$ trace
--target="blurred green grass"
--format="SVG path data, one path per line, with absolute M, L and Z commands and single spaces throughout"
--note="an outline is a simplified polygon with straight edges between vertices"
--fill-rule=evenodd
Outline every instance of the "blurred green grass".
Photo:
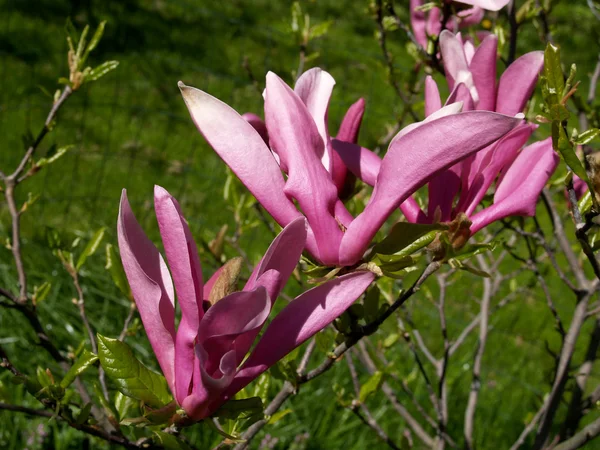
M 209 241 L 224 223 L 233 224 L 233 212 L 224 206 L 222 192 L 227 170 L 197 132 L 187 114 L 176 85 L 178 79 L 212 93 L 240 111 L 261 112 L 263 76 L 270 69 L 291 83 L 299 52 L 288 31 L 291 2 L 249 1 L 198 1 L 130 0 L 117 2 L 48 0 L 1 0 L 0 5 L 0 168 L 13 168 L 22 153 L 21 135 L 39 130 L 52 101 L 43 91 L 54 92 L 57 78 L 67 73 L 64 19 L 70 15 L 77 26 L 108 21 L 105 37 L 91 59 L 95 64 L 111 58 L 121 61 L 117 70 L 73 96 L 60 115 L 58 126 L 39 151 L 41 155 L 52 145 L 75 144 L 70 154 L 19 188 L 22 202 L 29 191 L 42 197 L 23 217 L 24 255 L 32 286 L 51 278 L 52 292 L 40 306 L 40 314 L 61 349 L 77 345 L 85 340 L 76 308 L 70 303 L 75 292 L 64 270 L 45 245 L 44 228 L 50 225 L 85 240 L 96 228 L 107 226 L 109 243 L 116 241 L 114 232 L 120 192 L 125 187 L 135 211 L 154 241 L 160 242 L 152 212 L 152 186 L 159 183 L 178 197 L 195 236 Z M 544 345 L 557 351 L 559 340 L 543 296 L 538 291 L 520 297 L 494 315 L 484 362 L 483 385 L 476 424 L 476 445 L 483 449 L 506 448 L 514 441 L 548 389 L 553 362 Z M 330 128 L 336 130 L 346 108 L 360 96 L 365 96 L 367 107 L 359 142 L 373 149 L 403 109 L 389 84 L 367 2 L 322 0 L 302 3 L 314 23 L 334 20 L 328 35 L 311 44 L 311 51 L 320 52 L 314 63 L 331 72 L 337 82 L 329 113 Z M 333 385 L 337 383 L 351 392 L 346 364 L 341 364 L 318 381 L 301 387 L 300 394 L 284 406 L 294 411 L 266 432 L 279 440 L 275 448 L 346 449 L 384 448 L 372 432 L 334 401 Z M 558 1 L 552 21 L 554 37 L 563 45 L 565 62 L 577 62 L 585 90 L 587 74 L 593 70 L 598 47 L 596 25 L 586 7 Z M 82 277 L 88 313 L 96 330 L 110 337 L 119 334 L 129 306 L 103 269 L 103 255 L 94 256 Z M 45 448 L 82 448 L 82 434 L 46 421 L 0 411 L 0 448 L 21 449 L 42 423 L 46 431 Z M 42 352 L 30 344 L 34 337 L 27 324 L 13 311 L 0 310 L 0 341 L 19 367 L 30 369 L 37 366 L 57 368 Z M 465 401 L 470 387 L 474 335 L 455 356 L 448 374 L 450 435 L 461 437 Z M 456 336 L 477 313 L 481 283 L 468 274 L 461 274 L 448 295 L 449 336 Z M 442 351 L 436 308 L 427 300 L 425 290 L 405 307 L 437 355 Z M 423 404 L 428 404 L 426 388 L 405 345 L 400 340 L 389 352 L 399 376 L 407 380 Z M 406 426 L 379 393 L 368 402 L 377 419 L 393 439 L 399 440 Z M 406 38 L 396 31 L 389 41 L 397 72 L 403 80 L 409 77 L 414 65 L 405 48 Z M 240 244 L 255 262 L 268 244 L 269 235 L 260 224 L 241 235 Z M 550 272 L 549 282 L 561 315 L 568 320 L 574 298 Z M 5 371 L 0 374 L 0 400 L 37 406 L 21 389 L 10 385 Z M 9 250 L 0 247 L 0 285 L 14 286 L 15 275 Z M 214 447 L 217 436 L 200 425 L 188 431 L 200 449 Z M 519 53 L 541 48 L 536 31 L 530 26 L 521 30 Z M 155 364 L 142 331 L 129 341 L 146 364 Z M 0 238 L 9 234 L 6 210 L 0 206 Z M 246 57 L 260 89 L 253 87 L 242 63 Z M 375 341 L 398 329 L 390 322 L 376 335 Z M 205 257 L 203 268 L 208 275 L 215 268 L 212 260 Z M 520 275 L 517 283 L 528 283 L 531 275 Z M 511 271 L 515 263 L 508 260 L 502 270 Z M 503 286 L 498 298 L 508 293 L 509 285 Z M 436 296 L 435 282 L 426 287 Z M 582 344 L 575 360 L 580 361 Z M 407 13 L 398 5 L 402 18 Z

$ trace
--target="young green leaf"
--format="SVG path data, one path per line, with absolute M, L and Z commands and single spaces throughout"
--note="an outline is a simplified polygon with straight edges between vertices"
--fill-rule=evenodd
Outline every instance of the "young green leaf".
M 120 259 L 118 256 L 116 251 L 112 244 L 107 243 L 105 248 L 106 256 L 106 263 L 105 267 L 109 272 L 113 281 L 120 291 L 126 296 L 131 299 L 131 291 Z
M 400 256 L 408 255 L 424 247 L 433 241 L 437 231 L 449 228 L 443 224 L 416 224 L 405 222 L 398 222 L 392 228 L 389 234 L 373 248 L 373 254 L 378 253 L 384 255 L 398 254 Z
M 90 71 L 88 75 L 86 76 L 85 81 L 95 81 L 108 73 L 113 70 L 118 66 L 119 62 L 114 60 L 112 61 L 107 61 L 98 66 Z
M 600 136 L 600 129 L 596 128 L 592 128 L 582 133 L 577 135 L 577 137 L 573 137 L 573 142 L 578 145 L 583 145 L 587 144 Z
M 363 404 L 369 396 L 378 390 L 383 380 L 383 373 L 377 370 L 367 381 L 367 382 L 362 385 L 360 389 L 359 395 L 359 399 Z
M 116 385 L 118 390 L 125 395 L 141 401 L 153 408 L 161 408 L 172 401 L 165 379 L 162 375 L 150 370 L 135 357 L 131 349 L 127 344 L 116 339 L 108 338 L 98 334 L 98 355 L 102 366 L 106 373 Z
M 171 434 L 166 433 L 162 431 L 153 431 L 154 434 L 158 443 L 167 450 L 191 450 L 191 447 L 182 440 L 175 436 Z
M 98 360 L 98 356 L 84 349 L 81 354 L 77 360 L 65 375 L 60 384 L 63 388 L 67 388 L 75 379 L 78 376 Z
M 76 269 L 79 270 L 83 265 L 86 261 L 88 257 L 94 254 L 98 248 L 103 238 L 106 231 L 104 227 L 96 231 L 92 238 L 87 245 L 79 257 L 77 262 Z

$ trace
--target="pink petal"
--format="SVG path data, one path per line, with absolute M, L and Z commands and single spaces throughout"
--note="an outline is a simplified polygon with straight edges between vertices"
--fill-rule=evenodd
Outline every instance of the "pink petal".
M 198 129 L 223 160 L 233 171 L 256 198 L 280 225 L 284 226 L 301 215 L 296 209 L 292 201 L 287 198 L 283 191 L 285 182 L 278 165 L 262 138 L 250 124 L 228 105 L 198 89 L 180 83 L 179 86 L 190 113 Z
M 327 123 L 327 115 L 329 103 L 335 81 L 331 75 L 319 68 L 312 68 L 303 73 L 298 79 L 295 84 L 294 91 L 306 106 L 316 125 L 324 144 L 322 155 L 319 155 L 324 166 L 330 173 L 332 170 L 332 160 L 330 142 Z
M 479 7 L 475 7 L 460 11 L 457 14 L 460 19 L 460 27 L 462 28 L 470 26 L 479 24 L 483 20 L 484 16 L 484 10 Z
M 441 32 L 439 41 L 440 49 L 446 73 L 446 77 L 450 91 L 453 91 L 455 84 L 464 83 L 470 91 L 476 104 L 479 99 L 478 94 L 473 79 L 463 48 L 463 45 L 458 37 L 449 31 L 445 30 Z
M 245 291 L 235 292 L 225 297 L 210 307 L 200 322 L 198 333 L 198 344 L 205 350 L 207 357 L 203 367 L 211 377 L 219 367 L 220 361 L 223 355 L 231 350 L 236 350 L 236 364 L 241 363 L 248 348 L 238 351 L 236 340 L 242 335 L 260 329 L 267 319 L 271 309 L 271 301 L 264 286 L 259 286 L 251 291 Z
M 174 364 L 175 355 L 174 294 L 173 287 L 168 269 L 162 257 L 156 248 L 143 232 L 132 211 L 128 201 L 126 191 L 123 190 L 120 206 L 117 226 L 119 247 L 123 266 L 147 334 L 162 371 L 173 394 L 175 394 L 175 381 Z
M 440 219 L 441 222 L 446 222 L 451 220 L 452 210 L 455 196 L 458 194 L 461 186 L 461 180 L 458 164 L 432 178 L 429 182 L 428 187 L 428 210 L 427 215 L 430 221 L 434 218 L 436 210 L 439 208 L 441 214 Z
M 369 202 L 362 214 L 355 219 L 344 235 L 340 250 L 340 264 L 345 265 L 352 265 L 360 259 L 378 230 L 393 211 L 411 194 L 438 172 L 447 168 L 474 152 L 497 140 L 521 122 L 517 119 L 490 112 L 472 111 L 443 117 L 424 124 L 398 139 L 393 141 L 383 160 L 376 184 Z
M 274 302 L 277 298 L 281 290 L 291 275 L 298 263 L 305 246 L 307 235 L 307 223 L 305 217 L 300 217 L 289 224 L 283 229 L 270 245 L 264 256 L 256 267 L 243 290 L 251 290 L 260 285 L 265 287 L 269 296 Z M 273 270 L 279 274 L 275 284 L 271 285 L 267 285 L 261 281 L 261 276 L 269 270 Z
M 498 38 L 494 35 L 490 35 L 483 40 L 477 49 L 469 66 L 479 98 L 477 105 L 477 110 L 495 111 L 496 95 L 496 70 L 497 50 Z
M 511 0 L 460 0 L 460 2 L 465 4 L 474 6 L 479 7 L 486 10 L 493 11 L 497 11 L 501 9 L 508 4 Z
M 252 353 L 234 379 L 227 392 L 229 398 L 295 348 L 324 328 L 345 311 L 368 287 L 374 279 L 374 274 L 370 272 L 354 272 L 335 279 L 314 288 L 302 294 L 286 306 L 269 325 Z
M 414 35 L 417 41 L 422 47 L 426 48 L 428 42 L 426 30 L 426 17 L 427 17 L 425 12 L 417 9 L 419 7 L 423 5 L 423 0 L 410 0 L 410 18 L 411 26 Z
M 428 223 L 429 221 L 417 202 L 413 197 L 409 196 L 399 207 L 403 214 L 406 218 L 408 222 L 415 223 Z
M 540 193 L 559 163 L 559 158 L 553 150 L 550 138 L 525 147 L 506 172 L 495 193 L 493 205 L 477 213 L 471 218 L 472 222 L 471 229 L 472 234 L 491 223 L 502 218 L 514 215 L 525 215 L 534 216 L 536 203 Z
M 268 146 L 269 142 L 268 132 L 266 126 L 264 122 L 260 117 L 255 114 L 251 113 L 245 113 L 241 115 L 259 134 L 262 138 L 266 145 Z
M 465 206 L 460 209 L 465 211 L 467 215 L 471 215 L 483 198 L 491 185 L 497 177 L 502 169 L 510 164 L 517 156 L 518 152 L 528 140 L 533 131 L 532 127 L 524 123 L 513 130 L 488 148 L 478 152 L 474 161 L 474 165 L 480 166 L 476 168 L 476 175 L 470 184 L 468 194 L 465 198 Z
M 514 115 L 523 111 L 526 103 L 531 96 L 536 85 L 539 74 L 543 67 L 543 60 L 544 56 L 542 51 L 536 51 L 525 54 L 513 62 L 503 73 L 499 81 L 496 105 L 496 111 L 508 115 Z
M 375 183 L 380 169 L 381 162 L 381 158 L 371 151 L 355 144 L 334 139 L 332 141 L 332 147 L 342 160 L 345 166 L 358 178 L 372 187 Z
M 202 272 L 196 246 L 188 226 L 181 212 L 179 204 L 166 190 L 159 186 L 155 186 L 155 210 L 167 258 L 177 294 L 177 299 L 182 315 L 177 331 L 175 345 L 175 366 L 177 370 L 175 374 L 176 397 L 180 403 L 189 393 L 190 383 L 192 378 L 195 340 L 198 330 L 199 321 L 203 314 L 202 303 Z
M 324 144 L 315 124 L 302 100 L 274 73 L 268 72 L 267 77 L 265 108 L 266 123 L 270 134 L 270 143 L 288 169 L 288 178 L 283 191 L 287 196 L 296 199 L 307 219 L 317 242 L 318 252 L 315 256 L 324 264 L 337 264 L 339 244 L 342 234 L 334 215 L 337 192 L 329 174 L 318 157 L 323 151 Z
M 446 102 L 446 107 L 456 103 L 461 103 L 463 111 L 469 111 L 476 110 L 475 103 L 473 100 L 471 93 L 464 83 L 458 83 L 455 87 L 448 98 Z
M 365 107 L 365 103 L 362 97 L 356 102 L 350 106 L 342 121 L 337 137 L 338 140 L 355 143 L 356 145 Z M 345 197 L 352 192 L 346 192 L 354 188 L 355 177 L 348 174 L 347 169 L 342 160 L 336 151 L 332 151 L 332 157 L 333 167 L 331 172 L 333 181 L 337 188 L 339 197 Z
M 442 108 L 442 104 L 438 87 L 436 82 L 431 76 L 427 76 L 425 82 L 425 116 L 427 117 L 436 112 Z

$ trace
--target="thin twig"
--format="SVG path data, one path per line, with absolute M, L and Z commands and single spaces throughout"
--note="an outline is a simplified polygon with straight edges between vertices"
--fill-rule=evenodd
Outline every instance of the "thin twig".
M 483 294 L 481 302 L 481 313 L 479 339 L 474 359 L 471 387 L 465 412 L 464 434 L 465 440 L 465 448 L 470 449 L 474 448 L 473 436 L 475 415 L 481 383 L 481 364 L 487 340 L 489 312 L 492 293 L 492 283 L 488 278 L 484 278 L 483 283 Z M 487 267 L 482 263 L 484 270 Z M 479 258 L 481 264 L 483 259 Z
M 553 447 L 553 450 L 574 450 L 580 448 L 588 442 L 600 435 L 600 418 L 583 428 L 580 432 L 576 433 L 573 437 Z

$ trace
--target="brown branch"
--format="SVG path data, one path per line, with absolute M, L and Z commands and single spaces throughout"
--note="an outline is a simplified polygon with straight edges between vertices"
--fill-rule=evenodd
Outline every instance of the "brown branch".
M 129 312 L 123 324 L 123 327 L 118 339 L 122 342 L 124 340 L 127 334 L 128 329 L 137 309 L 136 304 L 132 301 L 130 304 Z
M 9 411 L 22 413 L 33 416 L 37 416 L 51 418 L 54 414 L 48 410 L 42 409 L 34 409 L 21 406 L 3 403 L 0 403 L 0 410 L 4 410 Z
M 600 435 L 600 418 L 585 427 L 571 438 L 553 447 L 553 450 L 574 450 L 580 448 L 588 442 Z
M 479 339 L 474 359 L 473 370 L 473 377 L 471 387 L 465 412 L 464 434 L 465 440 L 465 448 L 470 449 L 474 448 L 473 434 L 474 428 L 474 421 L 479 392 L 481 385 L 481 364 L 487 340 L 488 328 L 489 311 L 492 293 L 492 283 L 488 278 L 484 278 L 483 283 L 484 288 L 481 303 L 481 313 Z M 484 260 L 479 258 L 480 263 Z M 484 265 L 484 271 L 486 266 Z
M 382 384 L 382 390 L 395 410 L 400 415 L 415 434 L 426 446 L 431 447 L 433 446 L 434 442 L 433 438 L 426 432 L 418 422 L 398 400 L 391 386 L 385 381 Z M 366 349 L 363 342 L 361 341 L 358 346 L 360 350 L 359 358 L 360 358 L 367 370 L 371 375 L 375 373 L 377 369 Z
M 399 447 L 390 438 L 376 421 L 368 407 L 358 399 L 360 395 L 360 384 L 352 356 L 352 352 L 347 352 L 345 359 L 349 368 L 352 382 L 355 391 L 356 399 L 351 404 L 350 409 L 359 419 L 375 432 L 380 439 L 389 447 L 395 450 L 399 450 Z
M 552 423 L 558 408 L 567 382 L 569 377 L 568 370 L 575 349 L 575 345 L 583 324 L 585 320 L 588 303 L 592 293 L 590 292 L 580 297 L 576 306 L 572 320 L 564 340 L 552 389 L 543 406 L 544 412 L 542 416 L 534 444 L 533 449 L 538 450 L 543 447 L 549 434 Z

